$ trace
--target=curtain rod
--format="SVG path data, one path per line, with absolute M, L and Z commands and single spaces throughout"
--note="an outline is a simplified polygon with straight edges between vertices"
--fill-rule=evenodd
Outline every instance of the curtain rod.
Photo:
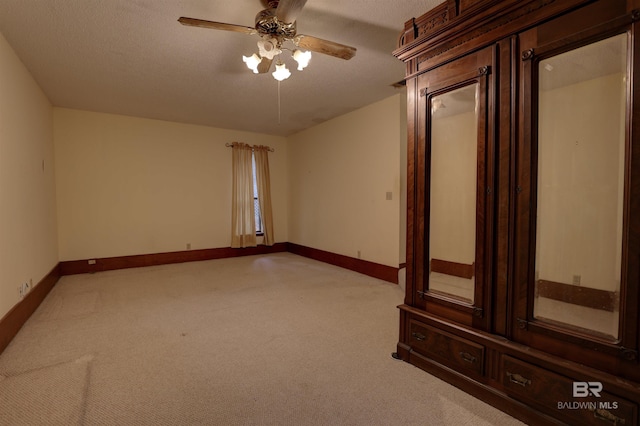
M 271 148 L 272 147 L 267 147 L 267 150 L 270 152 L 275 152 L 275 149 Z M 233 144 L 227 143 L 225 143 L 225 146 L 228 147 L 233 147 Z M 252 150 L 254 150 L 255 146 L 254 144 L 252 147 Z

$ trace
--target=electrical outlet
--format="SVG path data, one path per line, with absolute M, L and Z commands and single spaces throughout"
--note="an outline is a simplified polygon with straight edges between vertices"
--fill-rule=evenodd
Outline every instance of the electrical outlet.
M 582 285 L 581 284 L 581 276 L 579 275 L 573 275 L 573 279 L 572 284 L 578 286 Z
M 191 250 L 191 243 L 187 243 L 186 245 L 186 249 L 189 250 Z
M 29 283 L 26 282 L 19 285 L 18 288 L 19 299 L 22 300 L 26 295 L 29 291 L 31 287 Z
M 94 259 L 90 259 L 89 261 L 88 259 L 88 264 L 90 265 L 94 265 L 96 264 L 96 260 Z

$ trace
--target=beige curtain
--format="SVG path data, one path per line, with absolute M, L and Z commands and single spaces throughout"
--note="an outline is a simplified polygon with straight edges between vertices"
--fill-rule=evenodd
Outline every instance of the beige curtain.
M 254 153 L 256 168 L 256 181 L 258 192 L 258 197 L 263 228 L 264 240 L 264 245 L 271 246 L 274 244 L 274 237 L 271 201 L 269 164 L 268 159 L 269 148 L 265 146 L 254 146 Z
M 252 247 L 257 246 L 255 222 L 255 213 L 253 191 L 252 147 L 243 143 L 234 142 L 232 145 L 232 171 L 233 175 L 232 194 L 232 236 L 231 247 L 235 248 L 248 247 Z

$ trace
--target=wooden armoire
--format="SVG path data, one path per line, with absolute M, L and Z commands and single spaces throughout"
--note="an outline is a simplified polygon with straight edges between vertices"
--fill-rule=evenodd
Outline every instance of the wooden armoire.
M 400 308 L 400 335 L 395 356 L 427 371 L 529 424 L 640 425 L 640 0 L 449 0 L 407 23 L 394 55 L 406 64 L 408 123 L 407 272 L 405 302 Z

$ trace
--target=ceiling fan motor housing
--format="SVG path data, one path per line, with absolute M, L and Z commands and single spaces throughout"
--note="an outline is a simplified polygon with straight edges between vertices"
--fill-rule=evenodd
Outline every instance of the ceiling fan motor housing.
M 263 10 L 256 15 L 255 22 L 255 29 L 262 35 L 267 35 L 278 38 L 279 40 L 286 39 L 293 39 L 296 35 L 296 25 L 295 21 L 291 23 L 280 22 L 276 16 L 276 8 L 269 8 L 264 10 Z

